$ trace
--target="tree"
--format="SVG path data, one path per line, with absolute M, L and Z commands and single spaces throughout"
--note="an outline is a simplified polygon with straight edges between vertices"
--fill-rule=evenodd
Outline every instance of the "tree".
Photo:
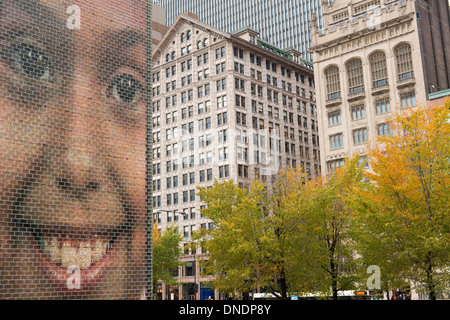
M 298 200 L 307 198 L 308 191 L 307 184 L 308 179 L 306 174 L 302 173 L 301 168 L 294 169 L 290 168 L 284 168 L 277 176 L 270 188 L 267 188 L 267 198 L 264 204 L 264 208 L 267 212 L 265 227 L 270 238 L 267 242 L 267 258 L 270 265 L 275 272 L 268 276 L 276 277 L 277 282 L 269 282 L 268 286 L 272 288 L 272 292 L 279 292 L 281 298 L 286 299 L 289 292 L 297 292 L 299 287 L 295 280 L 299 271 L 298 256 L 297 252 L 302 249 L 304 243 L 304 239 L 299 232 L 299 227 L 302 222 L 302 217 L 299 210 L 298 204 L 303 202 Z
M 362 177 L 362 171 L 357 165 L 358 159 L 355 157 L 347 162 L 344 168 L 339 169 L 335 174 L 308 182 L 312 186 L 308 187 L 309 191 L 307 200 L 303 197 L 298 205 L 298 211 L 302 213 L 303 221 L 298 234 L 302 236 L 307 241 L 302 241 L 304 250 L 302 250 L 303 264 L 309 268 L 308 279 L 303 275 L 302 281 L 308 285 L 310 289 L 325 293 L 330 291 L 334 300 L 338 299 L 338 291 L 352 288 L 353 284 L 357 279 L 354 274 L 353 258 L 351 246 L 350 230 L 352 226 L 351 221 L 351 213 L 346 204 L 346 199 L 352 188 Z
M 219 182 L 216 179 L 212 188 L 205 188 L 199 187 L 199 196 L 207 206 L 201 211 L 207 218 L 212 220 L 214 224 L 214 229 L 200 229 L 195 238 L 203 241 L 204 247 L 208 252 L 208 260 L 202 262 L 206 274 L 215 276 L 213 286 L 228 294 L 234 295 L 239 292 L 245 292 L 254 288 L 261 283 L 258 273 L 258 266 L 261 256 L 259 239 L 262 232 L 261 225 L 257 222 L 263 217 L 263 213 L 258 204 L 260 200 L 264 197 L 262 184 L 254 184 L 249 192 L 245 189 L 238 186 L 231 180 Z
M 163 232 L 159 231 L 155 223 L 153 230 L 153 263 L 154 287 L 155 289 L 158 279 L 167 285 L 175 285 L 177 282 L 173 275 L 174 271 L 183 263 L 180 260 L 182 253 L 180 246 L 181 236 L 178 232 L 176 225 L 169 225 Z
M 232 181 L 215 182 L 213 188 L 199 188 L 199 194 L 206 207 L 202 212 L 207 218 L 214 220 L 215 229 L 199 231 L 198 237 L 207 241 L 205 246 L 209 253 L 209 260 L 204 263 L 206 272 L 214 277 L 214 286 L 224 292 L 232 293 L 261 288 L 284 300 L 293 292 L 332 292 L 333 297 L 337 300 L 337 292 L 350 287 L 354 281 L 349 237 L 350 215 L 345 205 L 344 199 L 353 183 L 361 179 L 362 170 L 357 170 L 355 158 L 345 169 L 326 179 L 311 180 L 299 169 L 288 168 L 281 171 L 274 181 L 268 185 L 254 180 L 249 191 L 239 187 Z
M 390 283 L 395 280 L 395 269 L 404 277 L 424 287 L 430 298 L 434 300 L 442 287 L 448 284 L 450 249 L 449 189 L 450 185 L 449 167 L 450 151 L 450 133 L 449 114 L 450 100 L 442 107 L 419 107 L 415 110 L 407 110 L 397 114 L 388 122 L 393 135 L 378 137 L 376 142 L 367 145 L 371 168 L 365 173 L 371 183 L 356 191 L 357 200 L 352 203 L 359 213 L 360 231 L 357 236 L 360 252 L 365 258 L 382 266 Z
M 271 188 L 258 181 L 254 181 L 249 191 L 238 186 L 232 181 L 215 182 L 212 188 L 199 188 L 202 201 L 208 206 L 201 212 L 209 219 L 213 220 L 215 226 L 214 230 L 202 230 L 198 235 L 207 241 L 205 246 L 209 253 L 209 260 L 204 263 L 206 272 L 214 277 L 214 286 L 228 293 L 244 292 L 259 288 L 263 288 L 281 299 L 287 299 L 290 290 L 289 286 L 293 268 L 289 266 L 293 261 L 290 257 L 293 243 L 292 236 L 298 230 L 297 225 L 296 207 L 292 205 L 297 194 L 297 189 L 301 183 L 303 175 L 295 174 L 284 170 Z

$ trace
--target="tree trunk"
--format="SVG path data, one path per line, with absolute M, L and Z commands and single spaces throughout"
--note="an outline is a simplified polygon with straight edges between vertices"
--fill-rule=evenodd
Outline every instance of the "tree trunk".
M 334 300 L 338 300 L 338 290 L 337 275 L 336 264 L 334 263 L 334 259 L 332 258 L 330 262 L 330 268 L 332 279 L 331 283 L 332 293 L 332 299 Z
M 281 299 L 283 300 L 287 300 L 287 289 L 286 276 L 285 272 L 284 267 L 282 267 L 280 273 L 280 279 Z
M 426 276 L 427 274 L 427 288 L 430 299 L 431 300 L 436 300 L 436 293 L 434 281 L 432 273 L 433 271 L 431 260 L 431 254 L 429 251 L 428 255 L 427 264 Z

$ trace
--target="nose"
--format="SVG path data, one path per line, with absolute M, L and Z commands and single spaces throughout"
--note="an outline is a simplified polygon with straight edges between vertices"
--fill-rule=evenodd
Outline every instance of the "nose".
M 98 191 L 100 188 L 100 179 L 96 171 L 94 157 L 77 148 L 70 147 L 63 160 L 64 162 L 59 174 L 56 178 L 57 187 L 62 191 L 66 193 L 72 193 L 76 196 L 80 196 L 84 195 L 88 192 Z
M 55 179 L 56 186 L 62 192 L 78 197 L 83 197 L 92 192 L 97 192 L 101 189 L 103 177 L 102 175 L 103 169 L 98 158 L 101 150 L 102 139 L 100 113 L 99 101 L 94 98 L 93 88 L 89 84 L 89 78 L 84 76 L 75 78 L 71 97 L 66 101 L 64 126 L 61 149 L 62 157 L 57 157 L 61 163 Z

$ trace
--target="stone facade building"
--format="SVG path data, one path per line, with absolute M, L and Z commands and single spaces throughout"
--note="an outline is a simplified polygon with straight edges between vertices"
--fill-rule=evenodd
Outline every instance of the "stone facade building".
M 364 143 L 369 140 L 374 141 L 377 135 L 391 134 L 385 120 L 396 110 L 426 104 L 430 93 L 450 88 L 450 42 L 445 39 L 450 39 L 449 10 L 447 1 L 419 0 L 352 0 L 330 1 L 322 0 L 324 28 L 319 30 L 314 15 L 311 20 L 312 46 L 310 50 L 313 54 L 319 122 L 319 134 L 321 138 L 322 169 L 325 174 L 330 174 L 343 164 L 345 159 L 356 153 L 364 155 Z
M 311 44 L 311 37 L 309 25 L 309 20 L 312 13 L 316 14 L 318 24 L 322 27 L 321 0 L 285 0 L 281 1 L 273 0 L 256 1 L 252 0 L 229 1 L 215 0 L 159 0 L 158 4 L 166 9 L 167 17 L 167 24 L 171 25 L 179 15 L 185 12 L 191 12 L 199 16 L 200 20 L 209 25 L 226 32 L 232 32 L 236 30 L 248 27 L 259 31 L 261 39 L 280 48 L 285 48 L 292 47 L 301 52 L 304 59 L 311 60 L 311 54 L 307 51 Z
M 153 194 L 154 212 L 159 228 L 163 230 L 169 223 L 176 222 L 184 238 L 185 265 L 178 272 L 179 282 L 185 284 L 172 288 L 160 287 L 160 293 L 163 299 L 196 299 L 219 298 L 218 292 L 214 292 L 201 283 L 207 279 L 200 278 L 198 260 L 208 256 L 200 250 L 192 250 L 191 241 L 192 233 L 199 228 L 213 228 L 212 222 L 204 217 L 200 211 L 203 205 L 196 194 L 196 186 L 211 186 L 215 180 L 232 179 L 242 187 L 249 187 L 253 178 L 258 178 L 269 183 L 282 166 L 301 167 L 312 176 L 320 174 L 320 159 L 313 70 L 311 64 L 300 58 L 300 53 L 294 50 L 281 50 L 259 39 L 257 32 L 250 29 L 242 29 L 232 34 L 220 31 L 201 22 L 190 13 L 179 16 L 153 53 Z M 196 295 L 193 289 L 195 282 L 200 287 Z

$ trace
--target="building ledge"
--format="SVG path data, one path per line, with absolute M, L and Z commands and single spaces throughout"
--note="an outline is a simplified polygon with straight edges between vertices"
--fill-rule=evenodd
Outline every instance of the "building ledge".
M 364 99 L 366 95 L 364 89 L 364 87 L 362 90 L 358 92 L 350 93 L 348 94 L 347 99 L 349 101 L 353 101 L 361 99 Z
M 325 103 L 326 107 L 330 107 L 340 104 L 342 104 L 342 99 L 341 97 L 337 97 L 337 98 L 330 99 L 325 101 Z
M 410 78 L 399 80 L 398 80 L 397 84 L 397 88 L 401 88 L 410 86 L 414 86 L 416 82 L 415 77 L 410 77 Z
M 376 87 L 372 87 L 372 92 L 371 90 L 372 95 L 376 95 L 384 93 L 389 91 L 390 89 L 389 85 L 387 82 L 386 84 L 380 85 Z

